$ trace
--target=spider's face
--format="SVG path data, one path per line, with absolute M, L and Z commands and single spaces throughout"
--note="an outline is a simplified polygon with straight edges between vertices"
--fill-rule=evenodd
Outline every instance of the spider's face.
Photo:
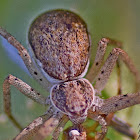
M 57 109 L 65 114 L 67 114 L 73 123 L 82 123 L 86 118 L 88 109 L 89 109 L 94 102 L 95 98 L 95 92 L 92 86 L 89 82 L 88 80 L 81 78 L 83 79 L 79 79 L 71 81 L 54 85 L 51 90 L 51 101 L 52 103 Z
M 37 59 L 37 63 L 40 68 L 43 72 L 49 81 L 54 82 L 53 80 L 55 79 L 61 81 L 67 81 L 75 79 L 81 77 L 83 77 L 87 70 L 89 61 L 89 56 L 90 42 L 89 35 L 87 29 L 86 23 L 79 16 L 72 12 L 64 10 L 55 10 L 44 13 L 34 20 L 30 28 L 28 38 L 29 36 L 29 41 L 31 49 L 35 57 L 35 62 Z

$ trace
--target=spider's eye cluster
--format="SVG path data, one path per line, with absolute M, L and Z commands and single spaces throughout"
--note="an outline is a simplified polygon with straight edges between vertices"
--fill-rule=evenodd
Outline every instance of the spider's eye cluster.
M 44 13 L 35 19 L 31 25 L 28 37 L 30 46 L 36 58 L 41 65 L 39 64 L 42 68 L 44 72 L 48 74 L 51 77 L 55 79 L 66 81 L 67 80 L 71 80 L 78 76 L 82 75 L 85 70 L 88 63 L 89 55 L 90 42 L 86 24 L 81 17 L 80 17 L 76 14 L 72 12 L 64 10 L 53 10 L 45 13 Z
M 74 118 L 81 117 L 86 117 L 87 113 L 87 111 L 91 106 L 93 103 L 95 93 L 93 88 L 91 84 L 90 84 L 88 80 L 82 78 L 82 79 L 75 80 L 59 84 L 53 86 L 51 92 L 51 99 L 52 103 L 57 109 L 66 114 L 69 115 L 70 119 L 74 117 Z

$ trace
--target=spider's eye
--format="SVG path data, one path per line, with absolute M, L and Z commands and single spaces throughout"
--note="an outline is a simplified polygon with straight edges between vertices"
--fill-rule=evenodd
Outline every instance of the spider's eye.
M 94 94 L 94 90 L 91 84 L 85 79 L 77 79 L 79 80 L 75 80 L 59 84 L 54 86 L 51 91 L 51 100 L 54 106 L 62 112 L 70 116 L 79 116 L 83 117 L 87 112 L 87 111 L 91 106 L 93 102 Z
M 28 36 L 31 49 L 32 49 L 35 56 L 39 61 L 37 61 L 38 65 L 42 67 L 43 71 L 48 74 L 52 78 L 65 81 L 66 80 L 71 80 L 78 76 L 82 75 L 85 70 L 88 63 L 89 55 L 89 49 L 90 45 L 89 36 L 87 29 L 86 24 L 81 17 L 80 17 L 76 14 L 72 12 L 63 10 L 53 10 L 48 12 L 44 13 L 35 19 L 31 25 Z

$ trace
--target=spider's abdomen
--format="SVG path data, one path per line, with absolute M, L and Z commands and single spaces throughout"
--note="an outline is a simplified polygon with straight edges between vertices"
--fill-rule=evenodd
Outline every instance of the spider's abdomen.
M 95 94 L 95 92 L 92 86 L 89 82 L 88 80 L 81 78 L 83 79 L 79 79 L 71 81 L 58 84 L 53 86 L 51 90 L 51 101 L 54 106 L 62 112 L 68 115 L 73 122 L 76 123 L 80 123 L 75 121 L 80 121 L 86 118 L 87 114 L 87 111 L 91 106 L 94 102 Z
M 89 37 L 86 25 L 84 21 L 77 15 L 69 11 L 61 10 L 54 10 L 44 13 L 37 18 L 35 19 L 30 28 L 29 33 L 29 42 L 32 49 L 34 53 L 36 58 L 40 61 L 41 64 L 43 69 L 49 76 L 59 80 L 70 80 L 81 75 L 85 70 L 88 63 L 89 55 L 89 50 L 90 44 Z

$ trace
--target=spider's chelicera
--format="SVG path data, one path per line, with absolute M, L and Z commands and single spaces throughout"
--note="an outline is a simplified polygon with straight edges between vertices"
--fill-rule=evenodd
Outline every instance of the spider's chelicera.
M 7 39 L 7 41 L 15 47 L 18 51 L 26 66 L 31 74 L 48 92 L 49 89 L 50 95 L 46 98 L 21 80 L 11 75 L 6 78 L 3 84 L 4 105 L 5 113 L 18 129 L 23 129 L 11 113 L 10 92 L 10 85 L 15 86 L 19 91 L 38 103 L 45 105 L 50 105 L 49 108 L 45 114 L 36 119 L 18 134 L 15 138 L 15 140 L 24 139 L 28 139 L 32 136 L 42 139 L 49 135 L 53 132 L 53 139 L 58 139 L 60 133 L 69 119 L 73 122 L 73 126 L 67 135 L 68 139 L 73 139 L 86 140 L 86 133 L 82 126 L 87 117 L 99 122 L 102 131 L 96 134 L 95 139 L 103 139 L 107 131 L 107 126 L 111 125 L 120 132 L 132 138 L 136 138 L 135 134 L 127 123 L 117 118 L 113 113 L 124 108 L 140 103 L 140 92 L 137 92 L 140 79 L 139 73 L 128 55 L 125 51 L 121 49 L 121 43 L 109 38 L 102 38 L 99 42 L 95 60 L 89 72 L 87 73 L 89 63 L 90 39 L 86 24 L 83 19 L 73 12 L 64 10 L 53 10 L 42 14 L 34 20 L 30 27 L 28 36 L 29 42 L 29 47 L 30 55 L 24 47 L 12 36 L 0 26 L 0 35 Z M 121 94 L 120 73 L 120 59 L 123 59 L 122 60 L 134 75 L 136 80 L 136 93 L 128 94 Z M 104 88 L 116 63 L 118 67 L 118 95 L 104 100 L 98 96 Z M 108 44 L 116 46 L 111 52 L 104 64 L 102 65 L 106 49 Z M 94 88 L 92 84 L 95 80 L 96 82 Z

